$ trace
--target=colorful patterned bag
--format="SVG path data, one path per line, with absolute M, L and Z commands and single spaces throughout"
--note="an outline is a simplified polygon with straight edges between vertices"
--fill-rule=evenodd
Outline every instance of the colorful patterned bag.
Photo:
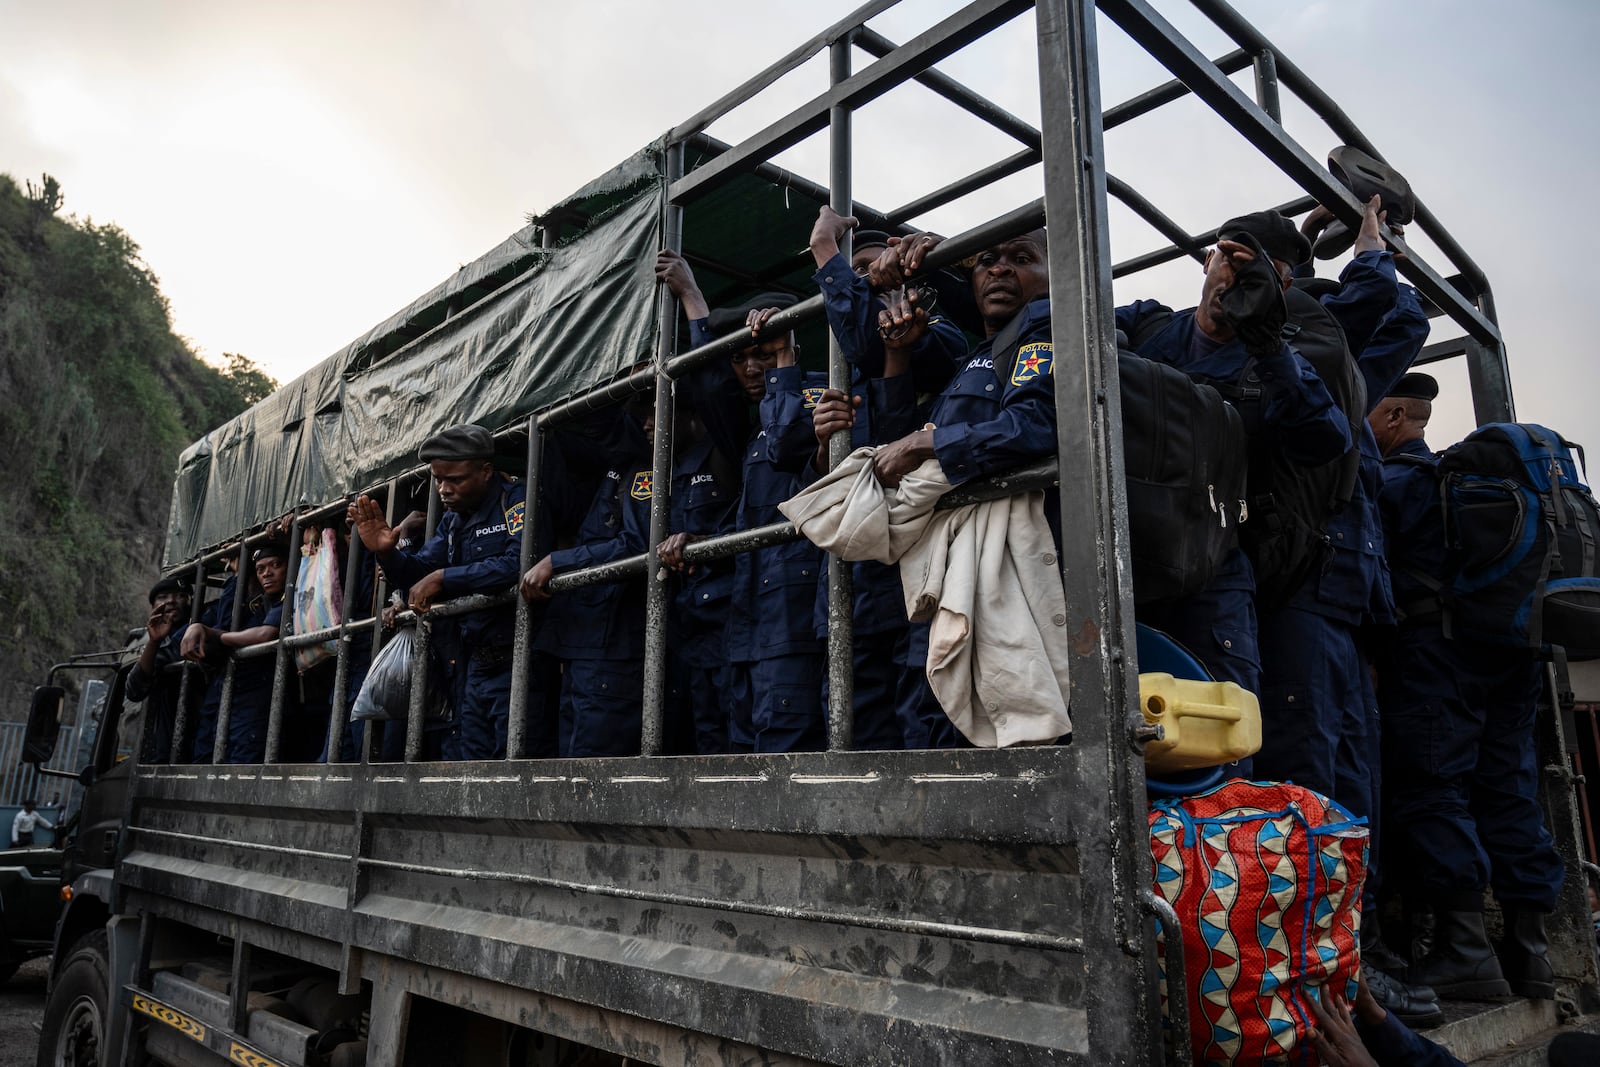
M 1182 929 L 1191 1041 L 1197 1063 L 1308 1064 L 1317 1062 L 1305 1036 L 1315 1021 L 1309 1001 L 1329 981 L 1353 1000 L 1357 978 L 1361 889 L 1365 874 L 1368 829 L 1345 809 L 1313 791 L 1290 784 L 1251 782 L 1236 778 L 1199 795 L 1156 802 L 1149 818 L 1155 888 L 1176 910 Z M 1163 969 L 1162 1005 L 1168 1007 Z M 1164 940 L 1159 949 L 1164 970 L 1166 957 Z
M 342 585 L 339 569 L 337 534 L 332 527 L 321 530 L 320 542 L 307 538 L 308 543 L 300 561 L 296 584 L 293 611 L 294 633 L 306 633 L 337 625 L 342 621 Z M 297 668 L 302 673 L 333 657 L 336 652 L 336 641 L 330 641 L 294 648 L 294 657 Z

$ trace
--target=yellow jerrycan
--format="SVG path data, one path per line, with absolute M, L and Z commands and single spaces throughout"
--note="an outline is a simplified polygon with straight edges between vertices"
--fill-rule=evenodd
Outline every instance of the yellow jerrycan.
M 1261 746 L 1261 723 L 1258 698 L 1235 683 L 1178 678 L 1168 673 L 1141 673 L 1139 677 L 1140 707 L 1146 724 L 1162 726 L 1163 737 L 1146 742 L 1145 755 L 1146 771 L 1157 774 L 1223 765 L 1256 753 Z

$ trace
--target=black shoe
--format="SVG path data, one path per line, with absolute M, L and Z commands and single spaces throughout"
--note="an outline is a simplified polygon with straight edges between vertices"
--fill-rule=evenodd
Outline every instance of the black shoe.
M 1449 911 L 1437 909 L 1432 952 L 1409 969 L 1406 976 L 1408 984 L 1430 986 L 1442 999 L 1489 1000 L 1507 999 L 1512 995 L 1512 989 L 1503 976 L 1499 961 L 1489 943 L 1481 911 Z
M 1514 993 L 1531 999 L 1552 1000 L 1555 996 L 1555 982 L 1553 969 L 1548 959 L 1548 947 L 1543 913 L 1509 907 L 1504 909 L 1505 931 L 1497 952 L 1505 977 Z
M 1437 1001 L 1420 997 L 1411 988 L 1364 961 L 1362 966 L 1368 991 L 1378 1004 L 1413 1030 L 1429 1029 L 1444 1023 L 1444 1013 Z

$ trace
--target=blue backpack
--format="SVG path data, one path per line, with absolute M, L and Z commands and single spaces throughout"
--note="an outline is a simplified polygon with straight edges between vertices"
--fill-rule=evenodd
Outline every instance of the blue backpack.
M 1438 465 L 1449 571 L 1439 590 L 1446 636 L 1541 651 L 1551 645 L 1562 645 L 1570 659 L 1600 659 L 1600 511 L 1589 488 L 1580 478 L 1573 445 L 1552 430 L 1535 424 L 1498 423 L 1485 425 L 1442 453 Z

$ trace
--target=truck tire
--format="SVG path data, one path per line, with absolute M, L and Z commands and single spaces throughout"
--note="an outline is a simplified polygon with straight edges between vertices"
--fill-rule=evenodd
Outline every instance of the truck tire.
M 102 1067 L 102 1053 L 107 1035 L 109 954 L 107 936 L 103 930 L 95 930 L 81 938 L 73 945 L 52 986 L 44 1013 L 36 1067 Z

